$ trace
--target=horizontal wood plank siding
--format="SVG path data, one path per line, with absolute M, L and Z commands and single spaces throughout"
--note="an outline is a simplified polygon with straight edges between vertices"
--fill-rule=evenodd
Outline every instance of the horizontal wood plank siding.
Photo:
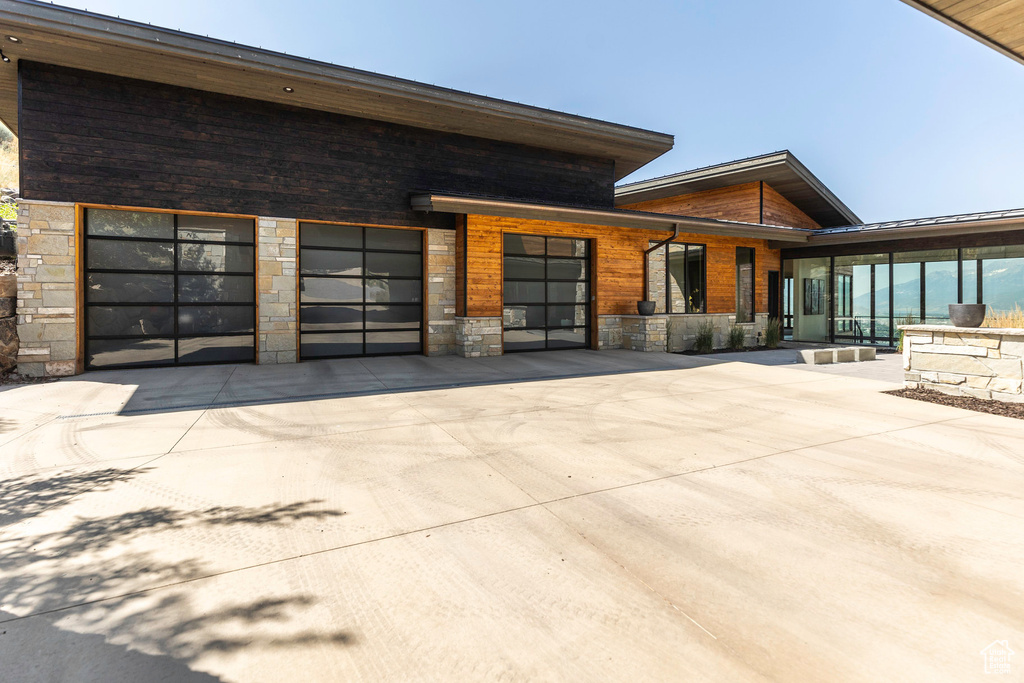
M 733 186 L 619 206 L 618 208 L 708 218 L 757 223 L 760 218 L 760 194 L 758 181 Z
M 614 163 L 608 160 L 377 121 L 24 61 L 20 64 L 22 195 L 28 199 L 83 202 L 419 227 L 455 227 L 452 215 L 411 212 L 408 199 L 411 192 L 434 190 L 498 196 L 525 200 L 612 206 Z
M 771 187 L 768 183 L 763 183 L 763 199 L 761 224 L 791 227 L 806 229 L 819 229 L 821 226 Z
M 502 315 L 502 265 L 504 232 L 583 238 L 592 240 L 596 278 L 594 293 L 597 297 L 596 314 L 607 315 L 636 313 L 636 301 L 643 297 L 643 252 L 652 242 L 666 239 L 665 232 L 578 224 L 469 215 L 467 219 L 469 252 L 468 263 L 468 315 L 497 316 Z M 767 271 L 780 269 L 779 251 L 768 249 L 766 240 L 691 234 L 681 234 L 676 241 L 707 245 L 707 304 L 709 313 L 729 313 L 735 311 L 735 247 L 740 246 L 755 247 L 757 312 L 767 311 Z

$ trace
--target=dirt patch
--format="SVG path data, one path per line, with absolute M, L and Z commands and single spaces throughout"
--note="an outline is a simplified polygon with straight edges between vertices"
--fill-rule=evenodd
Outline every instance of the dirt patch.
M 953 396 L 923 388 L 906 389 L 884 392 L 891 395 L 923 401 L 980 412 L 1004 416 L 1024 420 L 1024 404 L 1010 403 L 964 396 Z

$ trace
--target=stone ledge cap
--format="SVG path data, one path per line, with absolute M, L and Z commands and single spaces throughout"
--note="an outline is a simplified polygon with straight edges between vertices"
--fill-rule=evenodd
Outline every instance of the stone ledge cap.
M 912 332 L 918 331 L 923 332 L 933 332 L 967 334 L 992 335 L 1017 336 L 1024 336 L 1024 328 L 990 328 L 958 327 L 946 325 L 900 325 L 897 329 Z

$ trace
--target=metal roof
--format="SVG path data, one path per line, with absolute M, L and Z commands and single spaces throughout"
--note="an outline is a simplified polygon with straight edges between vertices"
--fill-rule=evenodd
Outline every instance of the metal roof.
M 812 231 L 803 229 L 660 213 L 563 204 L 528 202 L 496 197 L 440 192 L 424 192 L 411 196 L 411 207 L 415 210 L 551 221 L 591 225 L 672 231 L 677 224 L 683 232 L 774 240 L 783 243 L 806 243 Z
M 616 205 L 630 204 L 748 183 L 763 181 L 823 227 L 845 225 L 861 221 L 857 215 L 851 210 L 788 150 L 780 151 L 622 185 L 616 187 Z
M 3 48 L 11 63 L 0 63 L 0 117 L 16 135 L 18 130 L 18 61 L 23 59 L 325 111 L 615 160 L 615 179 L 624 177 L 672 148 L 674 138 L 670 135 L 369 72 L 33 0 L 0 0 L 0 35 L 14 35 L 20 42 L 3 41 Z
M 1017 219 L 1024 221 L 1024 208 L 1019 209 L 963 214 L 885 222 L 820 229 L 814 232 L 818 235 L 827 234 L 860 233 L 872 231 L 933 226 L 974 224 L 983 224 L 987 222 Z

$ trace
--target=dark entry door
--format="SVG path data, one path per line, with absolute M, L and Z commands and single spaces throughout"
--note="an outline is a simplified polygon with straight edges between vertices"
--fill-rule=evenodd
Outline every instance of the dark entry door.
M 422 352 L 423 312 L 423 235 L 422 231 L 308 223 L 303 222 L 299 229 L 300 316 L 300 356 L 302 360 L 359 356 L 414 354 Z
M 504 351 L 509 352 L 554 349 L 587 348 L 590 328 L 590 247 L 589 240 L 514 234 L 504 234 L 504 243 Z
M 87 369 L 199 364 L 225 362 L 250 362 L 255 360 L 255 227 L 253 219 L 90 208 L 85 210 L 85 352 Z
M 770 317 L 781 319 L 781 300 L 780 295 L 781 291 L 779 271 L 768 271 L 768 311 Z

